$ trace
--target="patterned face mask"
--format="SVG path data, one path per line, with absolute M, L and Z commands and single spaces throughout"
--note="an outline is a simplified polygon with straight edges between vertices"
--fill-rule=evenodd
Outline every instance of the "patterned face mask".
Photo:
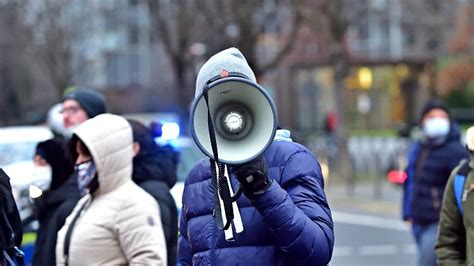
M 87 161 L 80 163 L 75 166 L 75 170 L 77 175 L 78 187 L 81 196 L 85 194 L 86 194 L 88 188 L 91 182 L 97 173 L 95 164 L 92 160 L 92 159 Z

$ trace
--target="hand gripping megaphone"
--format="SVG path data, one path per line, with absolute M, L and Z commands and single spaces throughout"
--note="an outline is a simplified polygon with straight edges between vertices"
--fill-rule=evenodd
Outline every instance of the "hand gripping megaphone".
M 270 96 L 262 87 L 239 73 L 228 73 L 228 75 L 215 77 L 206 84 L 207 87 L 200 96 L 196 97 L 192 105 L 190 121 L 192 136 L 200 150 L 210 158 L 214 158 L 209 129 L 209 117 L 211 118 L 215 134 L 215 138 L 219 156 L 219 161 L 225 164 L 241 164 L 251 161 L 263 153 L 272 142 L 277 128 L 277 114 L 275 106 Z M 205 93 L 207 88 L 208 101 L 206 104 Z

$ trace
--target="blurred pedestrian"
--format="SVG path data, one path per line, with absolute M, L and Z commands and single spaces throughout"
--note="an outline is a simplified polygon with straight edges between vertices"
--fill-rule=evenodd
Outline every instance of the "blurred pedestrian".
M 333 224 L 330 211 L 323 188 L 323 178 L 319 164 L 307 148 L 291 141 L 289 130 L 278 130 L 275 139 L 262 156 L 246 164 L 232 167 L 233 174 L 229 177 L 234 191 L 241 185 L 244 194 L 237 201 L 245 230 L 234 237 L 234 241 L 227 241 L 223 230 L 219 230 L 215 218 L 215 187 L 213 183 L 213 164 L 209 158 L 200 160 L 189 174 L 185 182 L 182 213 L 180 220 L 180 234 L 178 248 L 179 258 L 181 265 L 327 265 L 331 259 L 334 241 Z M 256 82 L 255 76 L 241 52 L 234 47 L 220 52 L 212 57 L 204 64 L 199 72 L 196 84 L 196 95 L 200 95 L 205 84 L 213 78 L 220 76 L 221 71 L 247 77 L 250 82 Z
M 132 127 L 134 144 L 133 144 L 135 156 L 133 159 L 133 165 L 132 180 L 139 186 L 155 198 L 159 206 L 167 248 L 168 266 L 176 266 L 177 250 L 178 226 L 178 217 L 176 204 L 170 192 L 177 180 L 176 171 L 176 166 L 172 160 L 171 156 L 155 142 L 150 130 L 144 125 L 137 121 L 129 119 L 128 121 Z
M 470 160 L 464 160 L 452 172 L 446 187 L 440 218 L 438 239 L 436 247 L 436 251 L 438 258 L 438 265 L 474 265 L 474 196 L 472 192 L 474 188 L 474 127 L 470 127 L 466 134 L 467 149 L 470 154 Z
M 38 194 L 33 200 L 35 208 L 35 214 L 39 224 L 35 246 L 35 251 L 32 263 L 34 265 L 56 265 L 55 250 L 57 233 L 64 224 L 66 218 L 70 213 L 74 207 L 79 197 L 78 189 L 75 183 L 67 182 L 74 170 L 74 164 L 65 157 L 65 140 L 61 138 L 55 138 L 38 143 L 34 157 L 35 171 L 35 180 L 41 184 L 35 183 L 35 188 L 39 190 Z
M 58 264 L 79 265 L 166 265 L 166 245 L 158 205 L 154 199 L 132 181 L 133 141 L 133 134 L 129 123 L 122 117 L 109 114 L 102 114 L 85 122 L 75 129 L 70 142 L 71 153 L 75 157 L 79 191 L 83 196 L 58 234 L 56 250 L 56 260 Z
M 435 245 L 437 234 L 437 230 L 443 195 L 447 181 L 451 172 L 462 159 L 468 159 L 468 154 L 461 143 L 459 127 L 451 119 L 449 110 L 444 103 L 438 100 L 431 100 L 423 106 L 419 124 L 422 130 L 421 139 L 414 141 L 410 146 L 408 154 L 407 178 L 404 184 L 403 211 L 403 219 L 412 224 L 412 230 L 418 249 L 417 264 L 425 266 L 436 265 Z
M 21 245 L 23 233 L 21 221 L 17 206 L 12 192 L 12 188 L 10 183 L 10 179 L 0 167 L 0 265 L 9 266 L 19 265 L 20 266 L 24 265 L 23 253 L 17 248 Z
M 97 91 L 87 88 L 79 87 L 74 89 L 65 95 L 62 102 L 63 106 L 62 110 L 64 122 L 64 127 L 66 131 L 66 135 L 67 137 L 71 135 L 74 128 L 78 126 L 85 121 L 98 115 L 107 112 L 106 101 L 105 97 Z
M 324 128 L 327 135 L 331 135 L 335 134 L 336 129 L 338 121 L 336 112 L 332 111 L 331 111 L 327 113 L 325 120 Z
M 37 241 L 35 245 L 36 250 L 33 259 L 33 265 L 55 265 L 55 252 L 57 233 L 64 224 L 66 217 L 68 217 L 79 199 L 79 190 L 76 176 L 74 172 L 74 163 L 65 148 L 73 130 L 82 123 L 91 118 L 107 111 L 105 97 L 100 93 L 91 89 L 83 88 L 79 87 L 67 93 L 64 97 L 61 103 L 55 105 L 48 111 L 48 124 L 54 134 L 54 138 L 44 143 L 39 144 L 35 156 L 36 174 L 50 175 L 51 183 L 48 189 L 44 190 L 42 196 L 33 200 L 36 208 L 36 212 L 40 226 L 37 236 Z M 69 176 L 65 175 L 69 172 Z

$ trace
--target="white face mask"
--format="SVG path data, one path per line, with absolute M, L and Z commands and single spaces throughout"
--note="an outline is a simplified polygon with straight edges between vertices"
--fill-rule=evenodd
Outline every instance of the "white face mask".
M 438 117 L 427 119 L 423 126 L 423 131 L 427 137 L 432 138 L 445 137 L 448 133 L 450 128 L 450 124 L 448 119 L 439 117 Z
M 44 190 L 48 190 L 52 181 L 52 170 L 50 166 L 36 166 L 34 170 L 33 175 L 33 179 L 32 184 L 44 191 Z

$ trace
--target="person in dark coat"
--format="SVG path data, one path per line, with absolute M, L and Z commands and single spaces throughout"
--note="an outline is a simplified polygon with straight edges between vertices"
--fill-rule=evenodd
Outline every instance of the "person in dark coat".
M 17 247 L 21 245 L 23 234 L 22 223 L 15 200 L 13 196 L 12 189 L 8 175 L 0 167 L 0 265 L 24 265 L 23 255 Z
M 134 120 L 129 119 L 133 132 L 134 146 L 134 150 L 136 154 L 133 160 L 133 167 L 132 180 L 139 186 L 155 198 L 159 205 L 161 218 L 162 222 L 167 246 L 167 251 L 168 265 L 176 265 L 177 251 L 178 223 L 178 217 L 176 204 L 169 190 L 173 187 L 177 180 L 176 171 L 176 165 L 172 160 L 172 156 L 166 151 L 156 144 L 149 129 L 139 122 Z
M 438 226 L 444 191 L 451 172 L 461 160 L 469 158 L 469 154 L 461 143 L 459 127 L 451 119 L 449 110 L 444 103 L 438 100 L 431 100 L 423 106 L 420 122 L 420 126 L 423 133 L 420 139 L 413 142 L 409 149 L 408 155 L 407 178 L 404 184 L 403 211 L 403 219 L 412 224 L 413 233 L 418 249 L 417 264 L 425 266 L 436 265 L 436 257 L 435 248 Z
M 36 176 L 43 180 L 50 180 L 50 184 L 45 189 L 39 197 L 33 199 L 36 214 L 39 224 L 35 246 L 35 252 L 33 258 L 33 265 L 55 265 L 55 250 L 57 233 L 64 223 L 66 218 L 72 211 L 79 197 L 77 186 L 77 182 L 73 178 L 69 178 L 72 174 L 74 170 L 74 164 L 64 156 L 65 152 L 65 140 L 61 138 L 56 138 L 41 142 L 37 145 L 34 159 L 37 176 L 41 173 L 42 177 Z
M 246 164 L 232 167 L 230 182 L 234 192 L 241 184 L 243 192 L 237 202 L 244 230 L 234 235 L 233 241 L 229 241 L 223 230 L 218 229 L 218 223 L 215 219 L 216 215 L 213 177 L 210 158 L 204 158 L 196 164 L 187 177 L 183 194 L 183 206 L 180 219 L 179 261 L 183 265 L 327 265 L 332 257 L 334 241 L 333 221 L 324 190 L 324 183 L 320 165 L 316 159 L 307 148 L 291 140 L 289 131 L 280 129 L 269 147 L 262 156 Z M 250 82 L 256 83 L 256 77 L 241 52 L 234 47 L 220 52 L 209 59 L 200 70 L 196 84 L 196 96 L 200 96 L 205 84 L 222 73 L 237 73 L 248 78 Z

